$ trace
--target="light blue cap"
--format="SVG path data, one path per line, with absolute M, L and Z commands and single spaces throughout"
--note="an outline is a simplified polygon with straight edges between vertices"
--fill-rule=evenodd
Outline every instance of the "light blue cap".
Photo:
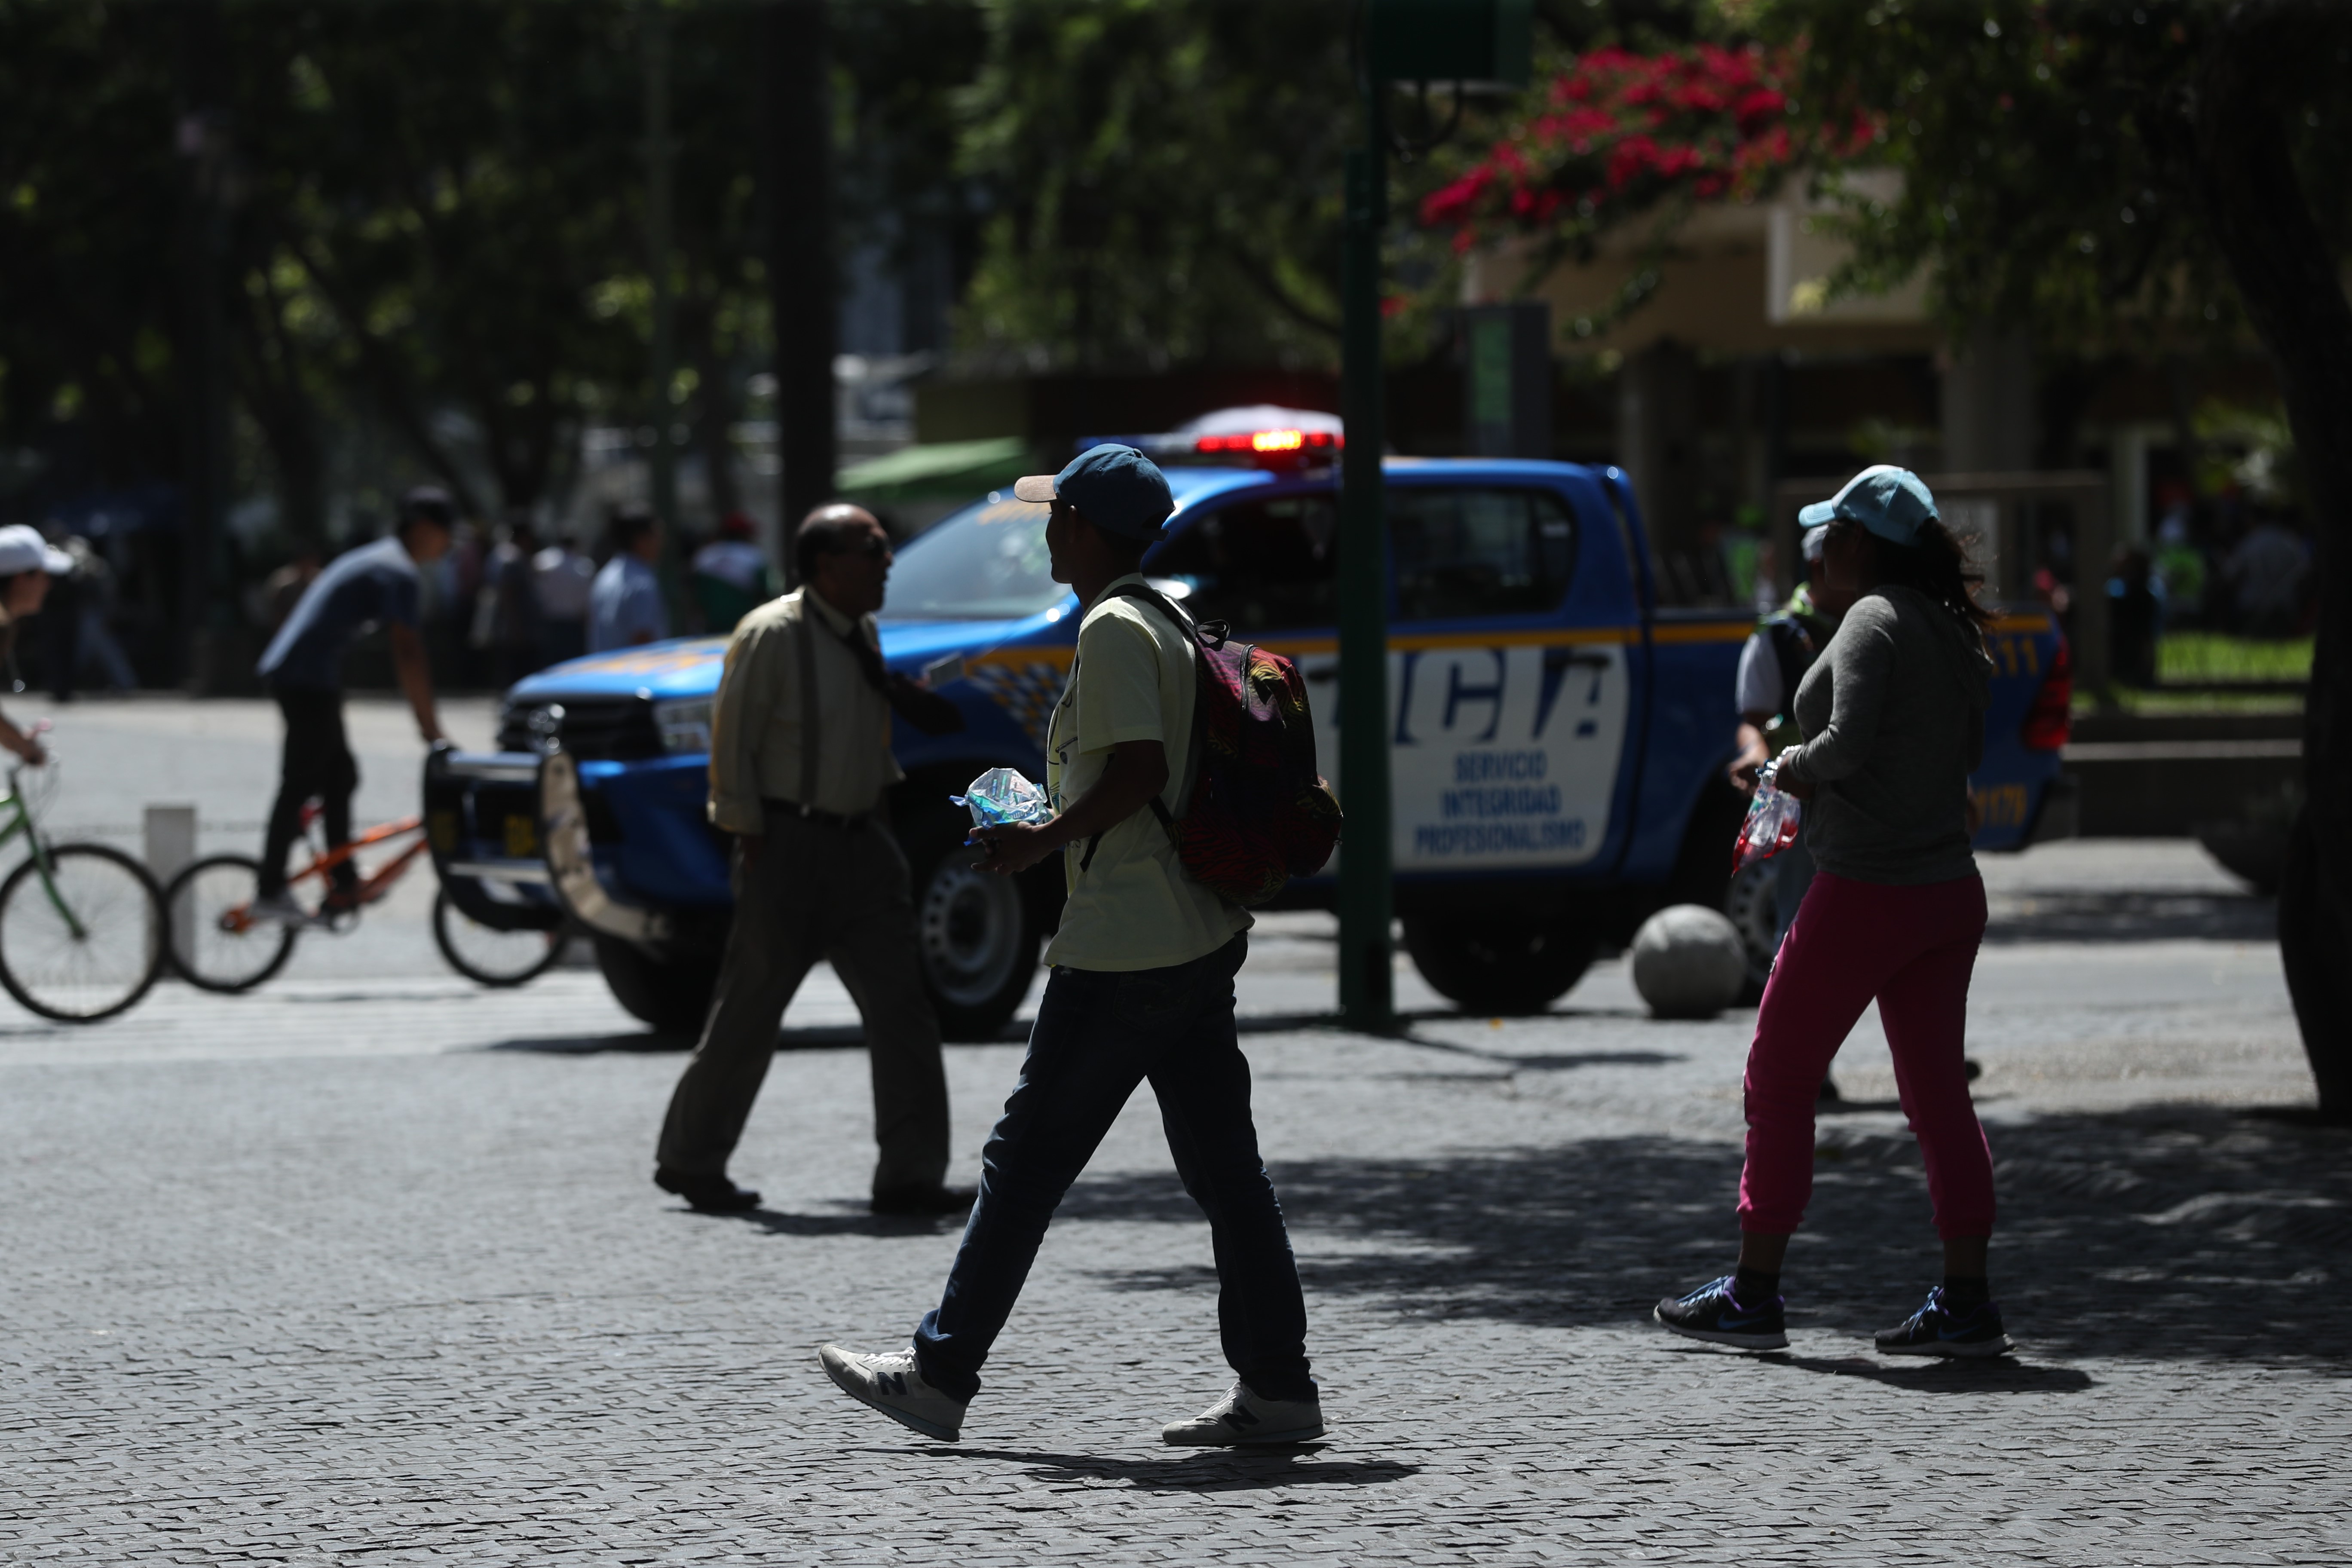
M 1805 506 L 1799 513 L 1800 525 L 1810 530 L 1842 518 L 1858 522 L 1870 532 L 1896 545 L 1912 546 L 1923 523 L 1940 517 L 1931 491 L 1911 470 L 1890 465 L 1875 465 L 1856 474 L 1831 500 Z

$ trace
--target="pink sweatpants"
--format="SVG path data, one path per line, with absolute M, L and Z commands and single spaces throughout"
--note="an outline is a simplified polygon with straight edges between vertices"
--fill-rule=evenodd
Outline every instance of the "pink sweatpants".
M 1945 1238 L 1988 1236 L 1996 1213 L 1990 1151 L 1964 1076 L 1966 1005 L 1972 968 L 1988 917 L 1982 881 L 1977 877 L 1922 886 L 1884 886 L 1845 879 L 1823 870 L 1809 887 L 1764 993 L 1744 1080 L 1748 1136 L 1738 1209 L 1742 1231 L 1778 1235 L 1797 1230 L 1812 1189 L 1816 1096 L 1832 1060 L 1868 1004 L 1875 997 L 1891 1051 L 1903 1110 L 1921 1146 L 1937 1232 Z

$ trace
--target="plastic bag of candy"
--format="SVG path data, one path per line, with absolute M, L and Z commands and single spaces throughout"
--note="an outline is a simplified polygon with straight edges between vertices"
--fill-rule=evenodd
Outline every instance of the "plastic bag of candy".
M 1055 814 L 1044 789 L 1013 768 L 998 767 L 985 771 L 970 784 L 965 794 L 950 795 L 951 803 L 969 808 L 976 830 L 1012 823 L 1033 824 L 1045 821 Z
M 1764 764 L 1759 771 L 1758 785 L 1735 847 L 1734 874 L 1780 851 L 1797 839 L 1801 825 L 1802 803 L 1780 790 L 1772 781 L 1780 764 L 1777 760 Z

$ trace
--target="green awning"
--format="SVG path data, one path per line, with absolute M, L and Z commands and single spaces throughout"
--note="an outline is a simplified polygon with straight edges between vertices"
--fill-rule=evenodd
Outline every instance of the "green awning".
M 1007 488 L 1030 468 L 1028 443 L 1018 437 L 919 445 L 841 468 L 836 475 L 835 491 L 845 499 L 871 504 L 929 500 L 973 500 L 991 489 Z

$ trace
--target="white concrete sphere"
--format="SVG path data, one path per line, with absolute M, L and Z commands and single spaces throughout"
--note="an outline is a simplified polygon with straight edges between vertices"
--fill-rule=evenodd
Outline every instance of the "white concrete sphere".
M 1636 933 L 1629 953 L 1633 985 L 1657 1018 L 1709 1018 L 1737 1001 L 1747 977 L 1747 962 L 1738 929 L 1723 912 L 1701 905 L 1683 904 L 1662 910 L 1647 920 Z

